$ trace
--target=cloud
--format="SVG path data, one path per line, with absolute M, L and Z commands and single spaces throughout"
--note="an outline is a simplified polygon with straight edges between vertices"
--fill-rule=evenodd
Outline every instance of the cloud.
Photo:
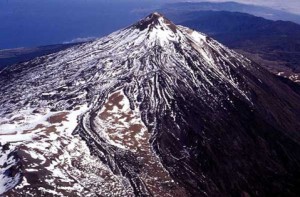
M 81 37 L 73 39 L 70 41 L 63 42 L 63 44 L 78 43 L 82 42 L 86 42 L 91 41 L 96 39 L 96 37 Z

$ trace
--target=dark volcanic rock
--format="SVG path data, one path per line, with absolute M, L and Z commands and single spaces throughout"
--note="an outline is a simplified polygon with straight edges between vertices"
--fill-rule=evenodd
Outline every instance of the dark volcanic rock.
M 91 154 L 99 158 L 102 163 L 109 167 L 113 174 L 126 180 L 124 184 L 127 191 L 139 196 L 151 196 L 166 191 L 164 185 L 177 187 L 175 191 L 181 191 L 180 196 L 300 196 L 300 162 L 300 97 L 298 87 L 269 73 L 253 62 L 203 34 L 181 26 L 176 26 L 159 14 L 155 13 L 132 26 L 90 43 L 86 43 L 34 61 L 10 67 L 0 73 L 0 91 L 4 93 L 0 100 L 0 115 L 13 113 L 24 107 L 38 108 L 47 107 L 56 111 L 70 110 L 88 103 L 88 110 L 78 117 L 78 125 L 73 135 L 79 134 L 89 147 Z M 113 139 L 108 138 L 109 134 L 118 132 L 114 125 L 126 125 L 128 121 L 120 123 L 120 119 L 131 119 L 120 114 L 114 119 L 106 114 L 101 122 L 98 115 L 106 108 L 117 109 L 107 103 L 112 94 L 120 91 L 129 102 L 127 107 L 138 114 L 150 135 L 150 144 L 162 165 L 155 165 L 156 169 L 164 168 L 169 172 L 171 181 L 163 183 L 153 190 L 142 175 L 143 171 L 150 162 L 140 163 L 142 155 L 116 142 L 124 140 L 126 131 Z M 115 130 L 108 132 L 107 127 L 109 121 L 113 121 L 112 126 Z M 115 106 L 122 109 L 126 102 Z M 172 186 L 172 180 L 179 183 Z

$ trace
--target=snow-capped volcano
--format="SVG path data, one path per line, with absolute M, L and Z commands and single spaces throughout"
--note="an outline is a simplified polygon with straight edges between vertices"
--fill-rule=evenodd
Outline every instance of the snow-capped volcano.
M 177 26 L 157 12 L 144 19 L 126 28 L 111 34 L 106 37 L 24 63 L 8 67 L 0 73 L 0 141 L 2 145 L 11 142 L 10 148 L 3 148 L 4 157 L 0 157 L 1 171 L 0 192 L 12 196 L 20 195 L 95 196 L 259 196 L 283 194 L 298 195 L 300 150 L 299 128 L 300 102 L 299 87 L 289 84 L 270 74 L 248 59 L 224 46 L 206 35 L 181 26 Z M 1 163 L 10 160 L 9 167 Z

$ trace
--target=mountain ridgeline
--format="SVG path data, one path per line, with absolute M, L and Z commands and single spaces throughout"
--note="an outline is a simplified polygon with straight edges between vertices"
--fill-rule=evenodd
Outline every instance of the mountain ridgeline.
M 153 13 L 135 24 L 89 43 L 84 43 L 50 55 L 41 57 L 25 63 L 8 67 L 0 72 L 0 115 L 7 121 L 1 125 L 17 124 L 25 119 L 16 118 L 21 110 L 27 110 L 29 117 L 37 115 L 51 117 L 42 120 L 48 123 L 37 123 L 31 128 L 26 127 L 26 132 L 18 130 L 18 134 L 27 135 L 34 133 L 32 139 L 17 145 L 17 152 L 23 160 L 23 172 L 19 187 L 6 189 L 7 196 L 22 195 L 25 190 L 34 195 L 59 193 L 64 195 L 149 196 L 299 196 L 300 176 L 300 100 L 299 87 L 277 77 L 250 60 L 221 44 L 207 35 L 182 26 L 177 26 L 160 14 Z M 32 165 L 26 165 L 32 151 L 40 148 L 37 144 L 46 140 L 51 145 L 60 142 L 56 147 L 66 147 L 57 150 L 50 160 L 51 148 L 42 149 L 48 153 L 43 155 L 45 162 L 36 162 L 40 157 L 31 158 L 43 173 L 35 174 L 39 178 L 32 181 Z M 66 129 L 58 129 L 67 124 L 75 116 L 75 127 L 69 135 L 64 133 Z M 62 159 L 71 148 L 71 160 Z M 79 184 L 75 187 L 57 187 L 61 184 Z M 90 173 L 89 179 L 85 179 L 81 171 Z M 89 162 L 81 163 L 88 157 L 95 158 Z M 100 191 L 96 183 L 104 181 Z M 81 146 L 67 146 L 75 141 Z M 88 146 L 88 151 L 81 151 L 83 146 Z M 52 142 L 55 132 L 59 137 Z M 100 165 L 105 171 L 97 171 Z M 54 164 L 56 171 L 49 170 Z M 5 178 L 14 178 L 12 173 Z M 104 184 L 113 182 L 113 187 Z M 70 182 L 59 182 L 64 178 Z M 62 169 L 62 175 L 55 172 Z M 25 118 L 28 124 L 32 119 Z M 51 181 L 42 181 L 51 177 Z M 13 131 L 6 136 L 14 135 Z
M 273 21 L 243 13 L 228 12 L 222 11 L 217 12 L 213 11 L 203 11 L 201 12 L 192 12 L 184 14 L 184 19 L 179 23 L 189 27 L 208 34 L 229 47 L 246 51 L 255 54 L 261 55 L 264 59 L 280 63 L 285 66 L 292 68 L 294 71 L 299 72 L 300 64 L 299 60 L 300 56 L 300 25 L 298 24 L 286 21 Z

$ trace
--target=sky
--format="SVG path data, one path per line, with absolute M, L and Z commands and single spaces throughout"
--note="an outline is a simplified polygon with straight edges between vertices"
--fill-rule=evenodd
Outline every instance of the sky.
M 145 11 L 149 12 L 158 9 L 165 3 L 183 1 L 202 1 L 219 2 L 232 1 L 249 4 L 262 5 L 291 12 L 300 14 L 300 0 L 0 0 L 0 50 L 4 49 L 20 47 L 29 47 L 72 42 L 81 41 L 87 38 L 101 37 L 135 22 L 145 15 Z
M 135 22 L 141 18 L 138 11 L 145 9 L 149 9 L 154 6 L 158 5 L 158 0 L 70 0 L 0 0 L 0 49 L 4 49 L 20 47 L 27 47 L 40 46 L 61 43 L 66 43 L 76 41 L 90 37 L 101 37 Z
M 270 7 L 275 9 L 284 10 L 291 13 L 298 14 L 300 15 L 300 0 L 186 0 L 189 1 L 202 2 L 206 1 L 213 2 L 221 2 L 232 1 L 242 3 L 258 5 Z M 183 0 L 179 0 L 177 1 L 181 1 Z

